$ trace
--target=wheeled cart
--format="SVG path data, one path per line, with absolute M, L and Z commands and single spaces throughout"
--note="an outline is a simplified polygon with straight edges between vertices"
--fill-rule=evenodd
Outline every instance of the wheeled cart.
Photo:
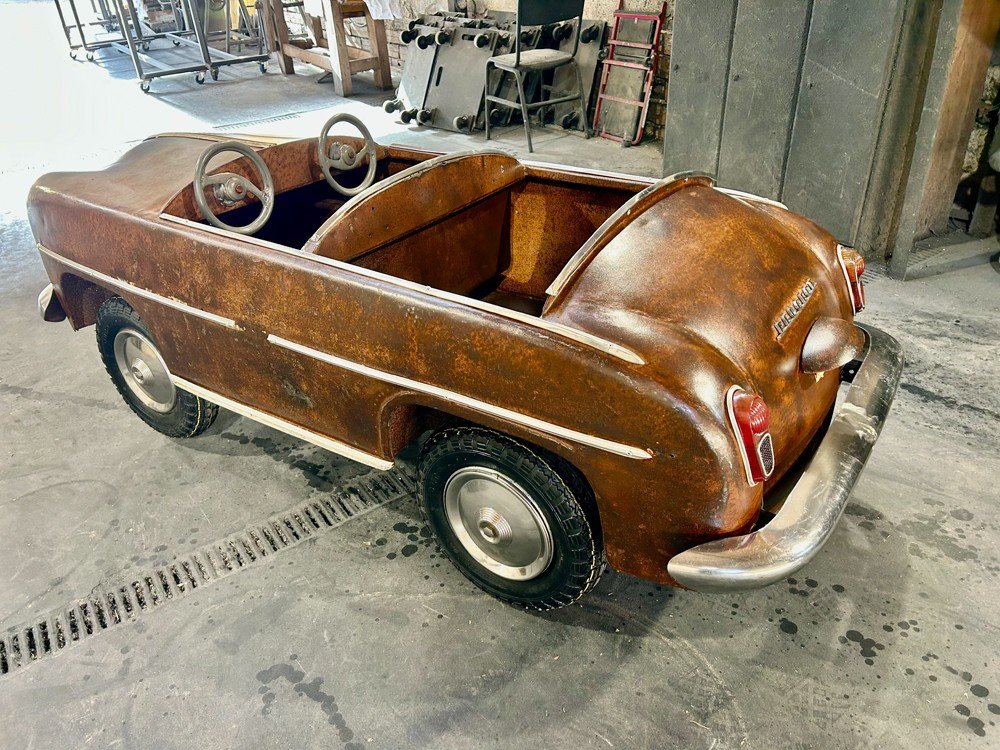
M 73 57 L 83 48 L 89 61 L 97 50 L 111 48 L 130 56 L 143 91 L 148 92 L 153 79 L 165 76 L 193 73 L 197 83 L 204 83 L 208 75 L 217 80 L 221 66 L 256 62 L 263 74 L 270 55 L 263 23 L 258 14 L 246 5 L 246 0 L 236 0 L 235 6 L 227 1 L 218 11 L 211 8 L 211 0 L 161 0 L 158 4 L 159 20 L 154 22 L 149 5 L 144 8 L 146 18 L 141 17 L 136 0 L 91 0 L 91 20 L 82 21 L 76 0 L 54 0 Z M 193 49 L 196 53 L 194 59 L 168 62 L 156 56 L 152 45 L 159 40 L 168 41 L 176 48 Z M 210 27 L 210 21 L 216 21 L 225 27 L 220 30 Z

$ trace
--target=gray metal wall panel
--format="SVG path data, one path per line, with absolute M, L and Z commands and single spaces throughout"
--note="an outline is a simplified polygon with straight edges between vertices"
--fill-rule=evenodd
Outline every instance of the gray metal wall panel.
M 880 112 L 888 57 L 891 51 L 897 0 L 880 0 L 876 2 L 845 2 L 841 0 L 816 0 L 803 66 L 797 111 L 787 160 L 785 182 L 782 199 L 792 209 L 809 217 L 836 235 L 843 242 L 852 244 L 869 178 Z
M 798 91 L 799 73 L 812 0 L 740 0 L 738 7 L 730 63 L 718 174 L 720 184 L 775 198 L 780 196 L 783 183 L 783 172 Z
M 884 104 L 889 58 L 893 53 L 898 0 L 677 0 L 664 148 L 664 174 L 694 168 L 717 175 L 722 184 L 783 199 L 791 207 L 831 230 L 844 243 L 854 242 L 871 175 L 873 156 Z
M 737 0 L 676 0 L 671 53 L 671 67 L 668 112 L 664 138 L 664 174 L 693 169 L 715 174 L 717 170 L 733 24 Z

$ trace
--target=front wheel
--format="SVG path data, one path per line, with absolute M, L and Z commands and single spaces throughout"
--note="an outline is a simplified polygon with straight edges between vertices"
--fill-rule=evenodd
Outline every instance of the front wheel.
M 112 297 L 100 306 L 97 317 L 97 343 L 106 369 L 119 392 L 133 411 L 152 428 L 170 437 L 192 437 L 201 433 L 211 425 L 218 413 L 217 406 L 176 387 L 152 336 L 136 312 L 121 297 Z
M 572 604 L 596 584 L 606 565 L 591 491 L 574 469 L 501 434 L 479 428 L 453 428 L 433 436 L 422 451 L 419 468 L 420 490 L 424 515 L 445 553 L 466 577 L 489 594 L 520 608 L 542 611 Z

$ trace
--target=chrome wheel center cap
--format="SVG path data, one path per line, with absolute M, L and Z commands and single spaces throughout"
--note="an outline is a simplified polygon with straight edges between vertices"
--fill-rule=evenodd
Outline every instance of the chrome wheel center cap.
M 480 508 L 479 515 L 478 528 L 484 540 L 491 544 L 499 546 L 507 546 L 513 539 L 514 533 L 510 524 L 501 514 L 491 507 Z
M 132 375 L 139 384 L 143 384 L 148 380 L 152 378 L 152 372 L 149 366 L 142 359 L 137 359 L 132 362 L 131 369 Z
M 529 492 L 505 474 L 487 467 L 469 466 L 456 471 L 445 484 L 444 497 L 446 516 L 451 529 L 467 553 L 480 565 L 494 574 L 510 580 L 529 580 L 545 572 L 553 558 L 554 546 L 550 527 L 545 515 Z
M 166 365 L 152 342 L 142 334 L 134 329 L 124 328 L 116 334 L 113 344 L 115 363 L 127 387 L 142 405 L 155 412 L 166 413 L 172 410 L 177 398 L 177 394 Z

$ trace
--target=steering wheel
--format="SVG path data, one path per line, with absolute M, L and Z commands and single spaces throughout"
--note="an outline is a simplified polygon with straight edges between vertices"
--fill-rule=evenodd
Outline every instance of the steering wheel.
M 273 210 L 275 198 L 275 189 L 272 175 L 260 155 L 250 147 L 237 141 L 225 141 L 211 146 L 201 155 L 196 166 L 194 182 L 194 195 L 197 205 L 205 219 L 214 226 L 240 234 L 251 235 L 257 232 L 266 224 Z M 260 201 L 262 208 L 260 215 L 252 222 L 244 226 L 233 226 L 224 222 L 216 216 L 209 206 L 205 193 L 207 187 L 212 187 L 213 197 L 222 205 L 228 207 L 245 200 L 252 194 Z M 240 175 L 228 172 L 205 175 L 208 164 L 216 155 L 229 151 L 236 152 L 246 157 L 255 168 L 262 180 L 264 186 L 260 189 L 248 179 Z
M 358 117 L 345 113 L 339 113 L 330 118 L 324 126 L 318 140 L 318 154 L 319 164 L 327 182 L 338 192 L 348 197 L 356 195 L 372 185 L 375 177 L 377 160 L 375 142 L 368 129 Z M 356 128 L 364 138 L 366 145 L 357 153 L 351 145 L 335 142 L 327 146 L 328 134 L 332 127 L 341 122 L 348 122 Z M 333 178 L 331 168 L 345 170 L 355 168 L 364 156 L 368 156 L 368 170 L 362 183 L 354 188 L 344 187 Z

